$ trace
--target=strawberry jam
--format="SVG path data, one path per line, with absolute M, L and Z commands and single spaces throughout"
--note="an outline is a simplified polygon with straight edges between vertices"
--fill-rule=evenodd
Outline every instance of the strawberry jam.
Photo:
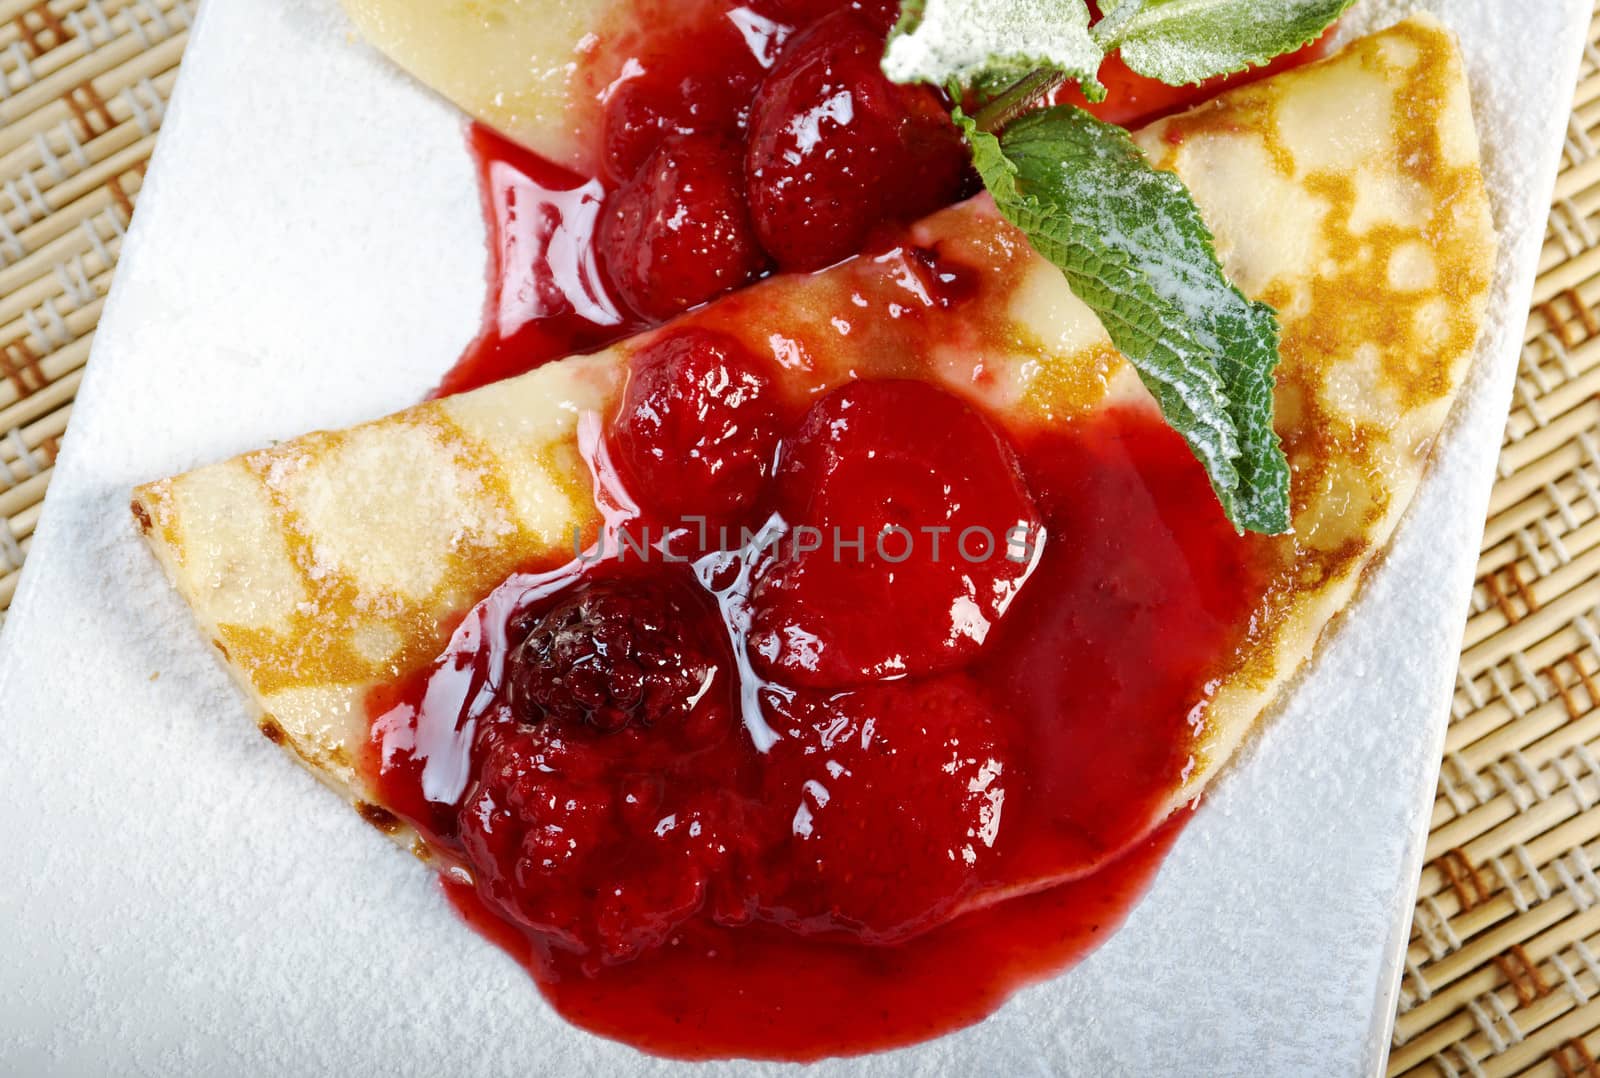
M 1192 715 L 1243 640 L 1269 578 L 1265 541 L 1236 536 L 1216 505 L 1202 468 L 1152 410 L 1116 406 L 1070 424 L 1007 426 L 928 383 L 867 379 L 822 394 L 784 392 L 785 373 L 698 326 L 666 331 L 631 356 L 633 378 L 648 377 L 662 356 L 709 350 L 720 373 L 625 398 L 605 432 L 586 446 L 606 527 L 577 558 L 515 576 L 470 613 L 437 663 L 374 699 L 374 768 L 383 802 L 415 825 L 452 870 L 452 900 L 525 962 L 548 997 L 574 1023 L 667 1055 L 806 1058 L 884 1048 L 977 1021 L 1018 987 L 1054 972 L 1105 937 L 1149 878 L 1181 819 L 1162 829 L 1197 751 Z M 740 384 L 757 426 L 774 430 L 774 468 L 748 474 L 729 529 L 684 528 L 680 517 L 634 506 L 682 504 L 667 482 L 702 487 L 724 462 L 713 440 L 686 479 L 680 455 L 634 454 L 638 498 L 619 483 L 617 447 L 716 408 L 728 383 Z M 795 572 L 797 545 L 818 571 Z
M 623 50 L 598 48 L 579 77 L 596 88 L 603 107 L 603 177 L 576 177 L 475 125 L 468 142 L 478 165 L 490 235 L 490 292 L 480 335 L 437 390 L 442 396 L 503 379 L 564 355 L 593 350 L 781 268 L 814 269 L 855 254 L 884 226 L 907 222 L 976 191 L 965 149 L 938 95 L 929 88 L 888 83 L 876 64 L 899 6 L 888 0 L 677 0 L 657 11 L 658 0 L 638 0 L 643 31 L 627 35 Z
M 656 1054 L 688 1059 L 738 1057 L 801 1061 L 866 1052 L 924 1041 L 983 1020 L 1016 991 L 1073 964 L 1114 933 L 1154 876 L 1189 814 L 1185 811 L 1092 876 L 972 912 L 899 946 L 863 948 L 845 941 L 797 938 L 784 930 L 757 923 L 736 930 L 690 923 L 676 947 L 656 949 L 612 974 L 595 977 L 560 975 L 537 944 L 498 917 L 468 884 L 446 880 L 447 896 L 466 920 L 534 972 L 545 998 L 573 1024 Z
M 637 331 L 648 323 L 628 313 L 612 295 L 597 260 L 595 239 L 607 193 L 600 181 L 582 178 L 513 144 L 478 124 L 471 126 L 468 145 L 476 161 L 489 238 L 488 286 L 480 335 L 444 379 L 435 394 L 445 397 L 520 374 L 561 356 L 590 351 Z
M 1067 83 L 1052 95 L 1051 102 L 1079 105 L 1103 120 L 1126 127 L 1135 128 L 1183 111 L 1222 92 L 1319 59 L 1327 54 L 1333 33 L 1332 29 L 1298 51 L 1280 56 L 1262 66 L 1206 80 L 1198 85 L 1171 86 L 1132 71 L 1115 51 L 1107 56 L 1098 76 L 1108 93 L 1101 102 L 1087 102 L 1076 83 Z
M 883 0 L 695 0 L 693 17 L 672 19 L 672 31 L 631 42 L 627 55 L 601 51 L 606 66 L 590 75 L 604 89 L 604 176 L 579 177 L 474 124 L 470 130 L 490 239 L 489 289 L 481 333 L 439 386 L 438 395 L 457 393 L 522 373 L 561 356 L 596 350 L 767 273 L 775 262 L 804 269 L 838 260 L 871 245 L 886 225 L 911 220 L 975 192 L 974 181 L 931 92 L 886 86 L 861 59 L 893 23 L 898 5 Z M 1328 36 L 1264 66 L 1192 86 L 1172 87 L 1133 73 L 1113 52 L 1100 70 L 1108 98 L 1091 105 L 1070 82 L 1052 100 L 1082 105 L 1104 119 L 1131 127 L 1181 111 L 1226 89 L 1319 58 L 1327 51 Z M 735 191 L 726 160 L 735 152 L 748 187 Z M 796 130 L 807 136 L 790 148 L 782 141 Z
M 896 6 L 874 0 L 696 0 L 696 13 L 606 59 L 603 178 L 573 176 L 477 127 L 471 133 L 492 240 L 484 331 L 439 390 L 458 393 L 693 313 L 635 346 L 613 414 L 579 429 L 603 522 L 589 546 L 514 576 L 466 614 L 438 660 L 373 694 L 369 771 L 380 800 L 424 837 L 460 913 L 525 965 L 549 1002 L 576 1025 L 665 1056 L 804 1060 L 890 1048 L 982 1020 L 1018 988 L 1062 970 L 1110 935 L 1147 884 L 1189 813 L 1173 804 L 1196 762 L 1199 709 L 1246 639 L 1276 563 L 1268 541 L 1234 534 L 1189 450 L 1150 407 L 1115 405 L 1055 423 L 1000 414 L 923 376 L 956 317 L 1001 308 L 976 268 L 909 241 L 896 224 L 970 194 L 972 179 L 933 92 L 887 85 L 874 64 Z M 755 350 L 739 333 L 741 302 L 700 306 L 775 269 L 820 267 L 867 247 L 889 252 L 868 262 L 895 285 L 841 290 L 832 328 L 872 339 L 871 319 L 893 319 L 913 342 L 907 375 L 832 375 Z M 1141 117 L 1209 96 L 1215 85 L 1178 91 L 1108 69 L 1107 77 Z

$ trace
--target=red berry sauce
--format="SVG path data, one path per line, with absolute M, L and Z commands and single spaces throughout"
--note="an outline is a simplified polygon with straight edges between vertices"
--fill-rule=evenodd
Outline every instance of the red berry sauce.
M 932 382 L 933 356 L 1003 307 L 980 269 L 911 243 L 896 226 L 971 192 L 965 159 L 933 92 L 888 85 L 875 63 L 896 5 L 862 0 L 702 0 L 605 58 L 604 178 L 576 177 L 474 127 L 492 246 L 484 332 L 439 389 L 458 393 L 692 313 L 629 351 L 629 377 L 610 419 L 579 430 L 605 523 L 593 547 L 568 563 L 531 565 L 465 614 L 443 656 L 372 696 L 371 774 L 382 803 L 422 833 L 462 914 L 526 965 L 547 999 L 574 1024 L 661 1055 L 804 1060 L 901 1046 L 979 1021 L 1020 987 L 1065 968 L 1110 935 L 1148 883 L 1188 814 L 1168 810 L 1195 761 L 1194 709 L 1232 662 L 1277 565 L 1269 541 L 1237 536 L 1221 515 L 1202 469 L 1153 410 L 1126 405 L 1051 424 L 996 415 Z M 906 374 L 829 371 L 827 362 L 781 365 L 740 338 L 743 309 L 786 296 L 769 288 L 712 309 L 701 304 L 774 271 L 825 266 L 867 248 L 885 249 L 838 289 L 834 326 L 871 352 L 875 318 L 892 324 Z M 1143 95 L 1137 107 L 1173 111 L 1214 88 Z M 831 347 L 821 340 L 787 342 L 806 355 Z
M 517 146 L 476 123 L 470 127 L 469 147 L 476 161 L 489 238 L 488 285 L 480 334 L 442 381 L 434 395 L 447 396 L 509 378 L 566 355 L 594 350 L 646 327 L 647 321 L 626 311 L 612 295 L 597 257 L 595 238 L 607 195 L 601 181 L 580 177 Z
M 845 942 L 797 939 L 783 930 L 756 924 L 734 931 L 690 925 L 682 946 L 656 950 L 611 975 L 592 978 L 540 973 L 549 968 L 540 948 L 489 908 L 471 885 L 446 879 L 446 895 L 468 922 L 536 973 L 544 997 L 571 1023 L 655 1054 L 685 1059 L 710 1059 L 734 1056 L 804 1062 L 922 1042 L 983 1020 L 1016 991 L 1073 965 L 1112 935 L 1147 888 L 1187 819 L 1183 812 L 1092 876 L 968 914 L 901 946 L 864 949 Z
M 478 166 L 490 236 L 489 294 L 481 334 L 437 389 L 438 396 L 461 392 L 529 370 L 549 360 L 601 347 L 780 269 L 815 269 L 855 254 L 886 226 L 908 222 L 976 191 L 964 148 L 937 93 L 927 88 L 896 86 L 876 66 L 899 4 L 884 0 L 638 0 L 637 30 L 588 57 L 580 77 L 602 103 L 603 176 L 591 179 L 574 175 L 475 125 L 469 143 Z
M 1153 872 L 1182 819 L 1162 825 L 1197 751 L 1190 711 L 1231 664 L 1276 567 L 1268 541 L 1235 536 L 1186 446 L 1151 410 L 1120 405 L 1068 423 L 1009 425 L 929 382 L 870 379 L 829 387 L 753 354 L 708 314 L 657 334 L 630 355 L 630 383 L 609 423 L 585 436 L 607 525 L 583 557 L 515 576 L 470 613 L 437 663 L 374 698 L 373 768 L 383 804 L 417 826 L 450 872 L 452 900 L 527 965 L 549 1000 L 576 1025 L 674 1056 L 808 1059 L 898 1045 L 977 1021 L 1018 987 L 1053 973 L 1108 936 Z M 1020 549 L 970 561 L 955 554 L 972 528 L 997 536 L 1018 528 Z M 678 525 L 699 497 L 715 504 L 735 539 Z M 867 548 L 796 550 L 800 523 Z M 918 537 L 916 544 L 874 544 L 885 524 Z M 714 434 L 683 450 L 686 414 Z
M 927 89 L 892 86 L 876 71 L 870 49 L 892 25 L 899 4 L 886 0 L 680 0 L 657 12 L 658 0 L 633 0 L 641 9 L 637 24 L 654 28 L 596 53 L 586 77 L 603 103 L 603 176 L 584 178 L 531 154 L 477 124 L 470 128 L 469 147 L 477 163 L 490 239 L 489 287 L 481 333 L 441 383 L 436 396 L 458 393 L 525 372 L 551 360 L 604 347 L 773 270 L 817 268 L 873 245 L 887 225 L 909 221 L 977 191 L 937 97 Z M 1069 83 L 1053 99 L 1082 105 L 1103 119 L 1133 127 L 1185 109 L 1226 89 L 1321 57 L 1330 39 L 1328 35 L 1268 65 L 1194 86 L 1172 87 L 1135 74 L 1113 53 L 1100 70 L 1108 98 L 1092 105 Z M 741 191 L 727 161 L 732 153 L 745 173 Z
M 1115 51 L 1107 56 L 1098 75 L 1107 92 L 1105 99 L 1094 103 L 1086 101 L 1076 83 L 1067 83 L 1052 96 L 1052 102 L 1079 105 L 1103 120 L 1133 129 L 1185 110 L 1222 92 L 1322 58 L 1329 50 L 1333 32 L 1331 28 L 1317 39 L 1298 51 L 1280 56 L 1260 67 L 1210 79 L 1197 85 L 1171 86 L 1133 72 Z

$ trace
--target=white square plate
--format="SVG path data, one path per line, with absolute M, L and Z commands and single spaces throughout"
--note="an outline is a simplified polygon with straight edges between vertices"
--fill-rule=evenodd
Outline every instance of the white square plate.
M 570 1029 L 549 1011 L 522 970 L 456 919 L 424 868 L 394 849 L 263 740 L 129 524 L 129 487 L 283 437 L 376 416 L 418 399 L 466 343 L 476 326 L 485 257 L 478 199 L 457 116 L 357 42 L 333 0 L 207 0 L 105 315 L 21 590 L 0 643 L 0 817 L 7 857 L 0 883 L 0 1071 L 19 1073 L 295 1074 L 666 1073 L 682 1067 Z M 1476 552 L 1590 0 L 1429 0 L 1465 43 L 1502 250 L 1489 324 L 1475 373 L 1434 470 L 1390 555 L 1282 711 L 1209 798 L 1122 931 L 1070 974 L 1023 992 L 982 1025 L 920 1047 L 819 1068 L 822 1073 L 1360 1073 L 1381 1067 Z M 1351 24 L 1386 22 L 1413 6 L 1367 2 Z

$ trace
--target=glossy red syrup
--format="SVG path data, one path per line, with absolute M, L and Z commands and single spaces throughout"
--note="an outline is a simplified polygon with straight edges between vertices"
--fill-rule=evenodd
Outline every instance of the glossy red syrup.
M 655 1054 L 687 1059 L 735 1057 L 806 1061 L 920 1042 L 983 1020 L 1015 992 L 1077 962 L 1117 930 L 1151 882 L 1190 814 L 1182 812 L 1092 877 L 972 912 L 899 947 L 866 949 L 843 943 L 797 938 L 762 924 L 734 930 L 698 925 L 685 935 L 684 946 L 656 951 L 612 975 L 595 978 L 552 975 L 540 950 L 485 904 L 471 885 L 446 881 L 447 896 L 464 918 L 534 973 L 546 998 L 573 1024 Z
M 1228 664 L 1268 580 L 1264 545 L 1234 536 L 1183 441 L 1146 410 L 1113 409 L 1060 428 L 1005 431 L 944 392 L 922 383 L 855 383 L 804 410 L 780 410 L 778 464 L 734 518 L 745 526 L 792 500 L 785 460 L 806 456 L 807 420 L 843 396 L 854 405 L 830 414 L 848 452 L 813 490 L 852 506 L 886 488 L 892 509 L 913 525 L 935 518 L 909 495 L 953 428 L 969 455 L 980 432 L 992 431 L 1045 535 L 1028 575 L 980 648 L 916 666 L 910 677 L 884 679 L 875 665 L 827 671 L 830 688 L 793 687 L 736 658 L 760 639 L 716 618 L 716 601 L 732 593 L 761 616 L 790 600 L 762 595 L 783 557 L 757 563 L 751 581 L 701 576 L 701 607 L 683 605 L 672 621 L 686 640 L 707 640 L 718 673 L 687 719 L 606 720 L 604 733 L 573 717 L 527 720 L 514 701 L 513 653 L 528 624 L 589 588 L 694 589 L 696 577 L 683 564 L 631 562 L 626 554 L 516 576 L 469 615 L 441 661 L 373 699 L 375 768 L 383 803 L 418 826 L 459 875 L 451 899 L 526 965 L 551 1003 L 574 1024 L 667 1056 L 805 1059 L 883 1049 L 977 1022 L 1016 989 L 1058 971 L 1104 939 L 1132 906 L 1187 814 L 1163 822 L 1170 799 L 1193 765 L 1192 709 Z M 609 531 L 620 534 L 671 526 L 648 505 L 673 501 L 679 490 L 634 494 L 618 489 L 609 458 L 631 417 L 626 404 L 602 443 L 588 443 Z M 898 622 L 880 606 L 838 612 L 816 647 L 854 654 L 865 626 L 894 641 Z M 506 736 L 530 739 L 522 759 L 531 794 L 497 777 L 495 748 Z M 937 607 L 962 589 L 914 560 L 916 595 L 889 599 Z M 904 451 L 864 487 L 852 486 L 851 466 L 892 446 Z M 916 437 L 885 416 L 937 416 L 950 413 Z M 648 776 L 648 808 L 641 821 L 623 804 Z M 958 530 L 984 514 L 982 501 L 949 517 Z M 527 837 L 554 820 L 560 842 Z M 505 807 L 532 801 L 536 809 L 514 820 Z M 721 476 L 678 475 L 692 487 Z
M 880 227 L 921 216 L 975 191 L 960 139 L 932 89 L 891 85 L 876 64 L 898 6 L 885 0 L 639 0 L 641 31 L 628 37 L 628 56 L 602 49 L 584 78 L 597 85 L 603 105 L 602 177 L 576 177 L 474 124 L 468 142 L 478 166 L 490 236 L 489 292 L 481 334 L 435 392 L 446 396 L 524 372 L 554 358 L 597 348 L 778 269 L 815 269 L 854 254 Z
M 648 323 L 625 312 L 609 292 L 593 241 L 607 193 L 600 181 L 582 178 L 521 148 L 476 123 L 469 130 L 469 147 L 476 162 L 489 238 L 488 287 L 480 333 L 435 391 L 437 396 L 452 395 L 511 377 L 563 356 L 591 351 L 638 331 Z
M 442 381 L 435 395 L 451 395 L 520 374 L 558 357 L 595 350 L 660 321 L 632 310 L 614 294 L 608 253 L 595 239 L 609 194 L 642 166 L 667 131 L 697 130 L 698 114 L 679 115 L 654 102 L 677 102 L 673 109 L 687 108 L 688 95 L 699 95 L 712 119 L 704 125 L 714 133 L 742 138 L 749 125 L 750 98 L 791 37 L 809 21 L 845 5 L 833 0 L 774 1 L 765 5 L 727 5 L 755 15 L 743 19 L 744 35 L 719 29 L 709 50 L 693 34 L 656 45 L 663 53 L 654 78 L 630 80 L 607 107 L 612 120 L 608 176 L 588 180 L 542 159 L 476 124 L 469 129 L 469 148 L 477 164 L 489 236 L 488 294 L 480 334 Z M 1330 34 L 1261 68 L 1191 86 L 1173 87 L 1131 72 L 1115 53 L 1107 58 L 1099 75 L 1109 91 L 1106 100 L 1091 105 L 1071 83 L 1056 94 L 1055 101 L 1081 105 L 1102 118 L 1131 128 L 1179 112 L 1226 90 L 1325 56 Z M 856 203 L 850 227 L 865 243 L 892 213 L 867 192 L 871 177 L 846 177 L 866 194 Z M 971 192 L 969 187 L 938 177 L 913 207 L 920 215 Z M 870 7 L 860 15 L 883 25 L 884 13 Z M 885 192 L 893 200 L 905 193 L 890 181 Z M 861 207 L 875 207 L 873 220 L 858 220 Z
M 1103 120 L 1133 129 L 1185 110 L 1225 91 L 1322 58 L 1329 50 L 1336 23 L 1318 38 L 1299 50 L 1279 56 L 1266 64 L 1229 75 L 1219 76 L 1194 85 L 1172 86 L 1138 74 L 1128 67 L 1117 50 L 1107 54 L 1098 73 L 1098 78 L 1107 91 L 1105 99 L 1095 104 L 1087 101 L 1076 83 L 1068 83 L 1052 95 L 1052 102 L 1070 104 L 1084 108 Z M 1097 0 L 1088 0 L 1092 18 L 1097 19 L 1102 15 Z
M 445 863 L 447 892 L 465 917 L 526 965 L 549 1002 L 576 1025 L 662 1055 L 804 1060 L 901 1046 L 979 1021 L 1019 988 L 1069 966 L 1113 931 L 1149 882 L 1189 813 L 1164 814 L 1193 765 L 1195 708 L 1230 661 L 1268 579 L 1266 547 L 1233 534 L 1184 443 L 1149 411 L 1121 408 L 1051 429 L 1009 427 L 932 387 L 897 382 L 828 394 L 712 341 L 662 359 L 672 333 L 637 357 L 621 412 L 586 442 L 609 537 L 646 544 L 693 513 L 752 533 L 772 517 L 874 531 L 895 521 L 1021 523 L 1036 529 L 1038 556 L 1026 565 L 960 566 L 728 556 L 715 571 L 618 559 L 531 566 L 467 614 L 441 660 L 372 695 L 372 768 L 383 803 L 418 828 Z M 883 235 L 906 204 L 923 213 L 966 193 L 945 166 L 943 135 L 924 110 L 870 84 L 862 26 L 887 28 L 886 7 L 814 0 L 705 4 L 741 13 L 735 36 L 718 20 L 637 45 L 648 66 L 608 104 L 604 181 L 572 175 L 477 127 L 471 134 L 492 242 L 483 331 L 437 392 L 458 393 L 630 335 L 775 265 L 823 265 L 850 250 L 785 247 L 784 238 L 839 223 L 853 248 Z M 662 617 L 704 650 L 651 664 L 649 636 L 572 715 L 533 712 L 521 642 L 605 590 L 698 595 Z M 760 131 L 785 131 L 784 116 L 760 115 L 761 87 L 774 71 L 802 114 L 843 85 L 878 127 L 812 130 L 843 164 L 774 216 L 771 166 L 748 173 L 755 226 L 724 156 Z M 1104 117 L 1133 124 L 1186 107 L 1239 78 L 1179 90 L 1142 80 L 1111 60 Z M 929 256 L 925 283 L 945 309 L 975 297 L 965 270 Z M 694 698 L 659 704 L 684 678 L 638 687 L 639 669 L 714 674 Z M 652 262 L 615 262 L 624 248 L 691 271 L 658 288 Z M 908 163 L 928 180 L 916 191 L 882 190 Z M 651 234 L 652 222 L 688 216 L 700 232 Z M 716 162 L 682 158 L 696 142 L 716 142 Z M 826 430 L 846 432 L 830 453 L 815 451 Z M 687 540 L 703 566 L 721 547 Z M 697 242 L 718 256 L 693 266 Z M 1314 58 L 1316 45 L 1271 69 Z
M 1106 99 L 1096 103 L 1088 102 L 1074 82 L 1066 85 L 1053 96 L 1053 102 L 1079 105 L 1104 120 L 1132 129 L 1185 110 L 1223 92 L 1320 59 L 1328 53 L 1333 32 L 1332 27 L 1319 38 L 1298 51 L 1280 56 L 1263 66 L 1207 80 L 1197 85 L 1171 86 L 1133 72 L 1115 52 L 1107 56 L 1099 72 L 1100 80 L 1107 90 Z

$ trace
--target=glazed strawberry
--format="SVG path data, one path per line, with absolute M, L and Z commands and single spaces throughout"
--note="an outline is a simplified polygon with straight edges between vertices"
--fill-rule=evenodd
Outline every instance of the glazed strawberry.
M 633 311 L 654 321 L 661 321 L 754 279 L 766 267 L 766 257 L 755 238 L 744 196 L 740 151 L 720 135 L 673 134 L 666 137 L 631 181 L 622 185 L 609 199 L 599 230 L 599 250 L 615 290 Z
M 682 627 L 704 621 L 702 604 L 671 578 L 601 582 L 582 588 L 512 631 L 523 640 L 511 654 L 508 665 L 508 697 L 517 719 L 528 724 L 549 720 L 573 729 L 583 724 L 605 732 L 688 720 L 718 672 L 718 662 L 702 640 L 684 633 Z
M 601 751 L 552 727 L 503 724 L 490 728 L 480 742 L 481 765 L 460 812 L 460 839 L 482 896 L 507 915 L 557 945 L 603 963 L 623 961 L 660 942 L 701 907 L 728 849 L 719 837 L 723 821 L 704 811 L 675 811 L 670 799 L 663 799 L 647 826 L 631 826 L 620 781 L 611 769 L 628 766 L 627 742 Z
M 750 647 L 757 670 L 783 684 L 842 689 L 875 680 L 947 670 L 974 657 L 1024 584 L 1045 536 L 1009 444 L 976 410 L 949 392 L 921 382 L 862 381 L 835 391 L 815 404 L 784 449 L 774 484 L 776 508 L 793 529 L 753 588 Z
M 761 370 L 761 361 L 733 337 L 720 332 L 691 327 L 670 330 L 631 357 L 629 379 L 612 433 L 613 454 L 624 486 L 643 508 L 676 523 L 691 515 L 725 520 L 753 504 L 769 474 L 779 435 L 772 380 Z
M 726 17 L 716 17 L 658 40 L 650 51 L 637 57 L 606 93 L 603 135 L 606 167 L 614 181 L 626 181 L 635 176 L 665 138 L 673 134 L 738 135 L 746 123 L 750 103 L 771 56 L 761 55 L 775 50 L 776 42 L 764 41 Z M 781 39 L 788 27 L 776 26 L 771 29 Z
M 966 178 L 968 159 L 964 146 L 937 95 L 925 87 L 892 84 L 880 70 L 885 35 L 854 11 L 845 8 L 823 19 L 791 42 L 762 85 L 751 114 L 746 164 L 752 218 L 761 243 L 785 270 L 813 270 L 859 252 L 872 230 L 885 221 L 908 221 L 956 200 Z
M 708 5 L 703 16 L 666 33 L 653 33 L 650 44 L 606 91 L 603 138 L 607 171 L 619 183 L 634 177 L 663 140 L 673 134 L 696 133 L 740 137 L 748 124 L 752 100 L 762 79 L 797 33 L 837 11 L 854 12 L 884 35 L 898 16 L 899 0 L 750 0 L 736 5 Z
M 842 3 L 838 0 L 750 0 L 744 7 L 766 18 L 803 30 L 822 18 L 832 14 L 842 8 L 854 11 L 872 25 L 887 31 L 898 19 L 901 0 L 852 0 L 848 3 Z
M 887 684 L 844 694 L 804 694 L 774 703 L 781 739 L 764 759 L 765 797 L 784 833 L 757 868 L 758 916 L 803 933 L 847 931 L 870 943 L 896 943 L 947 919 L 993 861 L 1001 832 L 1007 779 L 994 718 L 965 674 Z

